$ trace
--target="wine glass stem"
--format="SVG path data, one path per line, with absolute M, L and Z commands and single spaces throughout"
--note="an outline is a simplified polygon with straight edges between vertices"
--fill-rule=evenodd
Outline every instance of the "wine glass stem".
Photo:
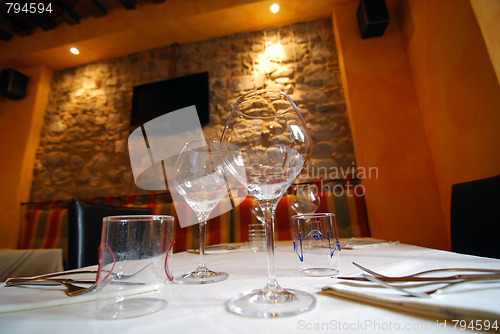
M 268 281 L 266 287 L 268 289 L 278 288 L 278 284 L 276 278 L 276 270 L 274 248 L 275 248 L 274 241 L 274 210 L 271 208 L 267 208 L 264 212 L 266 238 L 267 253 L 268 271 Z
M 199 261 L 198 270 L 206 270 L 205 261 L 204 262 L 205 250 L 205 237 L 206 233 L 205 231 L 206 221 L 199 223 L 199 252 L 200 256 Z

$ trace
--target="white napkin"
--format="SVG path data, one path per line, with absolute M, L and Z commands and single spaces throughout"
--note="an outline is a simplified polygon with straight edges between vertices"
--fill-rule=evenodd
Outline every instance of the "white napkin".
M 491 321 L 500 319 L 500 282 L 488 283 L 469 282 L 469 283 L 455 285 L 433 295 L 429 298 L 423 298 L 407 296 L 401 293 L 386 288 L 380 287 L 372 283 L 358 282 L 348 282 L 339 280 L 339 283 L 332 286 L 327 286 L 322 289 L 322 294 L 341 297 L 376 305 L 433 317 L 466 320 L 489 320 Z M 431 290 L 430 286 L 419 288 L 422 290 Z M 420 291 L 416 289 L 413 291 Z
M 342 238 L 339 240 L 341 245 L 341 249 L 358 249 L 371 247 L 375 247 L 395 245 L 399 244 L 399 241 L 389 241 L 381 239 L 371 238 L 367 237 L 359 238 L 352 237 L 354 238 L 348 238 L 346 239 Z
M 14 312 L 58 306 L 94 301 L 96 297 L 95 291 L 89 292 L 85 294 L 71 297 L 67 296 L 63 286 L 20 286 L 10 287 L 0 286 L 0 313 Z
M 240 252 L 250 251 L 248 243 L 223 243 L 214 245 L 206 246 L 205 249 L 205 254 L 217 254 L 221 253 Z M 190 253 L 199 254 L 199 249 L 188 249 L 187 252 Z
M 96 300 L 96 290 L 91 291 L 83 294 L 69 297 L 65 293 L 65 287 L 61 285 L 54 285 L 50 286 L 42 285 L 21 285 L 8 287 L 4 285 L 0 287 L 0 313 L 4 313 L 37 309 L 74 304 L 82 303 Z M 148 285 L 130 286 L 120 292 L 126 295 L 140 294 L 150 292 L 158 289 L 159 285 L 147 284 Z M 79 280 L 95 280 L 96 275 L 91 273 L 89 274 L 78 274 L 77 276 L 69 274 L 63 275 L 57 278 L 70 277 Z M 95 270 L 96 266 L 83 268 L 85 270 Z M 74 284 L 83 287 L 90 286 L 87 284 Z

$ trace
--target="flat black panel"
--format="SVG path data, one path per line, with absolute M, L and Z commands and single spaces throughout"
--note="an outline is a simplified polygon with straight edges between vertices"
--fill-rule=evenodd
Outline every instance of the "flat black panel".
M 26 95 L 26 88 L 29 78 L 25 75 L 19 72 L 12 69 L 4 69 L 0 74 L 0 95 L 8 98 L 14 100 L 18 100 L 24 98 Z
M 133 94 L 131 124 L 134 128 L 160 116 L 173 111 L 193 105 L 197 106 L 196 107 L 201 125 L 209 123 L 209 76 L 207 71 L 203 73 L 190 75 L 134 87 Z

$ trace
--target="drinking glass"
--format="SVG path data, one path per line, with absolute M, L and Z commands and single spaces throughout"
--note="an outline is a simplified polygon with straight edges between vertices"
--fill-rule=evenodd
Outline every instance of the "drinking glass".
M 172 280 L 168 264 L 173 246 L 174 216 L 154 215 L 137 216 L 112 216 L 103 218 L 101 244 L 99 248 L 98 271 L 96 282 L 97 286 L 96 307 L 97 317 L 105 319 L 121 319 L 137 317 L 158 312 L 165 308 L 167 304 L 161 288 Z
M 334 214 L 330 213 L 315 213 L 311 214 L 303 214 L 292 216 L 292 222 L 294 251 L 296 254 L 296 261 L 299 273 L 306 276 L 318 277 L 325 276 L 335 276 L 339 274 L 340 268 L 340 252 L 341 248 L 338 239 L 338 233 Z
M 266 229 L 266 240 L 268 271 L 268 281 L 263 289 L 244 292 L 230 300 L 228 304 L 229 310 L 240 315 L 265 318 L 287 316 L 306 311 L 314 307 L 316 300 L 314 296 L 302 291 L 282 288 L 277 282 L 274 249 L 274 217 L 277 204 L 293 181 L 295 180 L 310 157 L 312 149 L 312 140 L 305 122 L 291 98 L 283 92 L 268 90 L 258 90 L 246 94 L 238 99 L 226 123 L 221 140 L 221 152 L 225 169 L 242 185 L 259 204 L 264 214 Z
M 289 196 L 291 196 L 291 202 L 290 207 L 298 214 L 308 214 L 316 212 L 319 207 L 321 201 L 320 200 L 318 189 L 315 184 L 298 184 L 293 187 L 293 193 Z
M 254 198 L 251 198 L 250 209 L 252 213 L 257 219 L 259 222 L 255 224 L 248 224 L 249 246 L 252 252 L 264 251 L 266 249 L 265 234 L 265 224 L 264 215 L 261 208 L 258 203 Z
M 189 273 L 180 275 L 174 278 L 174 282 L 178 284 L 203 284 L 219 282 L 228 278 L 228 274 L 224 272 L 216 272 L 207 268 L 204 261 L 205 251 L 205 229 L 208 218 L 221 199 L 225 197 L 227 193 L 226 182 L 219 149 L 219 143 L 214 141 L 207 142 L 203 141 L 194 141 L 186 143 L 178 158 L 174 168 L 174 186 L 179 193 L 186 201 L 196 214 L 199 224 L 199 249 L 200 257 L 198 267 L 193 271 Z

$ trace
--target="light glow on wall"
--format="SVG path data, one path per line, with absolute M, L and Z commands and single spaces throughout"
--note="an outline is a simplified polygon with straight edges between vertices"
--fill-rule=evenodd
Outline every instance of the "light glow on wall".
M 267 57 L 271 60 L 279 61 L 283 59 L 285 55 L 284 50 L 281 44 L 279 43 L 277 44 L 271 44 L 266 47 L 265 53 Z

